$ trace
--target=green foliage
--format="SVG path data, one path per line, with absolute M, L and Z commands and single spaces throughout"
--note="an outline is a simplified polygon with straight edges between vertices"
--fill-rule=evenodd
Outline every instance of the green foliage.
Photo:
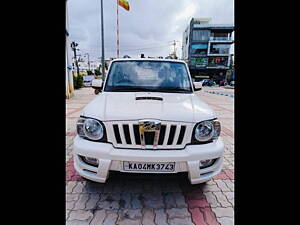
M 83 83 L 83 76 L 81 75 L 75 76 L 73 75 L 74 88 L 77 89 L 82 88 L 84 86 Z
M 102 74 L 100 70 L 101 69 L 95 69 L 94 73 L 95 71 L 95 75 L 101 75 Z
M 93 75 L 93 72 L 91 70 L 87 70 L 87 75 Z

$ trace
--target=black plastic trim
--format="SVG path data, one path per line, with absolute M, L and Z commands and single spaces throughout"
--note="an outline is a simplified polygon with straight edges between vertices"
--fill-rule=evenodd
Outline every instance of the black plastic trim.
M 146 97 L 136 97 L 136 100 L 154 100 L 163 101 L 163 98 L 159 97 L 150 97 L 144 96 Z
M 113 127 L 114 133 L 116 140 L 116 141 L 118 144 L 122 144 L 122 142 L 120 134 L 119 128 L 117 124 L 114 124 Z

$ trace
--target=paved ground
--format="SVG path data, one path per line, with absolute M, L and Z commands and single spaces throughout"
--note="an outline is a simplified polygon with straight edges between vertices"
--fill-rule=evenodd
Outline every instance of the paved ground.
M 206 225 L 232 225 L 234 213 L 234 115 L 234 97 L 229 96 L 234 94 L 234 90 L 221 87 L 204 87 L 203 90 L 198 92 L 199 96 L 215 110 L 222 125 L 222 135 L 225 145 L 224 167 L 220 175 L 211 180 L 207 184 L 191 185 L 185 175 L 155 175 L 113 174 L 106 184 L 100 184 L 84 180 L 76 173 L 73 167 L 72 150 L 72 145 L 75 134 L 75 125 L 78 118 L 83 107 L 95 97 L 91 88 L 85 88 L 75 91 L 75 96 L 67 101 L 66 123 L 67 121 L 66 139 L 66 225 L 83 225 L 118 224 L 123 225 L 128 224 L 161 225 L 174 224 L 183 225 L 187 224 Z M 216 92 L 230 95 L 227 96 L 208 92 Z

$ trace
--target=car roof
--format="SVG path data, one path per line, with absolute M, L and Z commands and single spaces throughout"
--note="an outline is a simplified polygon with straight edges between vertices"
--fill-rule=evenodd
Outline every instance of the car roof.
M 124 58 L 120 59 L 115 59 L 110 62 L 125 61 L 154 61 L 169 62 L 174 62 L 185 63 L 185 61 L 181 60 L 171 59 L 167 59 L 151 58 Z

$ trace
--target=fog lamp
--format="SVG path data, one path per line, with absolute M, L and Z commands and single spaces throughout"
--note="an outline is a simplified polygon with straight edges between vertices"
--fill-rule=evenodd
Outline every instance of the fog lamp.
M 91 157 L 87 157 L 81 156 L 82 160 L 87 164 L 94 166 L 98 166 L 99 164 L 99 163 L 98 159 Z
M 200 163 L 200 169 L 202 169 L 210 166 L 214 163 L 216 159 L 209 159 L 205 160 L 201 160 Z

